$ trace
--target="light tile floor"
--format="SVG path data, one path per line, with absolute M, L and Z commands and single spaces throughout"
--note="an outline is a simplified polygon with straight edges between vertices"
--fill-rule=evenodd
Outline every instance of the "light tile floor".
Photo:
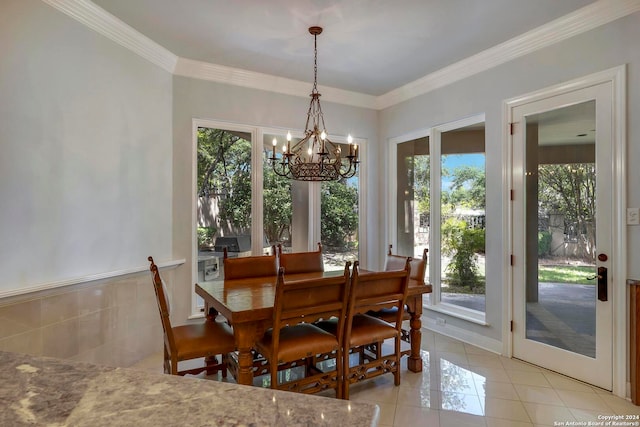
M 350 392 L 351 400 L 377 403 L 381 409 L 380 427 L 398 426 L 460 427 L 471 426 L 504 427 L 587 425 L 607 425 L 604 416 L 622 416 L 617 422 L 626 421 L 633 425 L 640 425 L 640 407 L 603 390 L 517 360 L 509 359 L 447 337 L 428 331 L 423 331 L 422 347 L 423 373 L 414 373 L 407 370 L 404 357 L 401 385 L 395 388 L 392 375 L 386 375 L 352 386 Z M 162 372 L 162 354 L 157 354 L 137 364 L 135 368 Z

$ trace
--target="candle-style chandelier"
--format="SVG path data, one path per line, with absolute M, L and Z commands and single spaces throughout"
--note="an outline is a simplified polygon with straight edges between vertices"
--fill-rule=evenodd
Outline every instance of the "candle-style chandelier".
M 282 148 L 282 153 L 280 157 L 277 156 L 277 139 L 273 138 L 273 145 L 270 159 L 273 170 L 277 175 L 300 181 L 333 181 L 342 178 L 351 178 L 357 173 L 358 163 L 358 146 L 353 143 L 351 135 L 348 136 L 349 150 L 348 155 L 343 155 L 340 145 L 329 140 L 327 134 L 320 102 L 320 94 L 317 88 L 317 35 L 321 34 L 323 29 L 320 27 L 314 26 L 309 28 L 309 33 L 314 36 L 314 80 L 310 104 L 307 114 L 304 137 L 292 146 L 291 143 L 292 137 L 290 132 L 287 133 L 287 142 Z

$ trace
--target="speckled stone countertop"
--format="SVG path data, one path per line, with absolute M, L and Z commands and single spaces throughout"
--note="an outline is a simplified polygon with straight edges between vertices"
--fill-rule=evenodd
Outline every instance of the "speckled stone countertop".
M 193 378 L 187 378 L 76 362 L 0 351 L 0 426 L 144 426 L 344 426 L 377 426 L 380 410 L 376 405 L 294 393 Z

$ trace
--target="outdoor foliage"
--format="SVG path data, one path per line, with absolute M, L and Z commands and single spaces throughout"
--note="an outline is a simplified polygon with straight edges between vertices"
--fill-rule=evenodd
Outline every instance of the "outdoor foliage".
M 198 247 L 207 246 L 211 246 L 214 244 L 214 240 L 216 229 L 215 227 L 198 227 L 197 229 Z
M 270 244 L 283 241 L 285 237 L 289 235 L 291 230 L 292 212 L 291 183 L 289 179 L 279 176 L 270 168 L 265 164 L 264 172 L 263 199 L 264 229 L 266 237 Z
M 423 213 L 428 214 L 430 211 L 430 194 L 429 190 L 430 182 L 430 157 L 427 155 L 420 155 L 407 158 L 407 162 L 412 161 L 413 165 L 406 165 L 407 170 L 413 171 L 414 193 L 414 197 L 417 202 L 419 213 Z
M 462 166 L 454 169 L 451 175 L 451 186 L 450 191 L 443 192 L 443 202 L 456 207 L 462 207 L 472 209 L 485 209 L 485 194 L 486 180 L 484 170 L 478 167 L 470 166 Z M 445 175 L 448 172 L 444 171 Z
M 558 211 L 564 213 L 565 223 L 573 225 L 579 240 L 580 257 L 586 260 L 595 260 L 595 231 L 593 226 L 595 215 L 595 194 L 596 186 L 595 163 L 581 163 L 579 164 L 554 164 L 540 165 L 538 169 L 539 191 L 538 197 L 541 210 L 547 213 Z
M 485 227 L 474 228 L 464 219 L 455 212 L 460 209 L 468 209 L 485 210 L 485 174 L 483 169 L 478 167 L 465 165 L 453 169 L 453 171 L 443 170 L 443 181 L 446 180 L 450 183 L 448 189 L 442 188 L 442 214 L 445 219 L 441 229 L 442 253 L 451 257 L 446 269 L 448 282 L 451 291 L 463 291 L 475 293 L 484 293 L 484 279 L 479 275 L 478 254 L 485 254 Z
M 219 197 L 219 217 L 217 221 L 218 229 L 226 229 L 235 234 L 244 234 L 249 230 L 251 223 L 251 142 L 243 137 L 224 130 L 205 128 L 198 128 L 198 150 L 197 154 L 198 168 L 198 192 L 200 197 Z
M 595 275 L 595 267 L 564 265 L 544 265 L 539 267 L 538 272 L 538 281 L 546 283 L 564 283 L 588 285 L 595 285 L 595 280 L 590 281 L 585 278 Z
M 484 253 L 485 247 L 485 234 L 484 229 L 470 229 L 466 221 L 454 218 L 448 218 L 442 226 L 442 250 L 445 255 L 450 255 L 451 259 L 446 269 L 448 276 L 448 284 L 451 286 L 465 288 L 474 292 L 479 291 L 484 285 L 478 273 L 478 268 L 477 261 L 478 253 Z
M 543 232 L 538 232 L 538 256 L 541 257 L 547 256 L 551 251 L 551 247 L 552 237 L 551 232 L 545 231 Z
M 321 221 L 321 234 L 323 243 L 329 248 L 341 252 L 352 249 L 352 243 L 358 229 L 358 195 L 356 186 L 348 185 L 345 179 L 338 181 L 323 182 L 321 190 L 321 202 L 322 206 Z
M 212 233 L 221 232 L 232 234 L 249 234 L 251 225 L 251 142 L 246 134 L 218 129 L 198 128 L 197 168 L 198 197 L 216 198 L 218 210 L 215 220 L 216 226 L 209 230 L 198 228 L 198 243 L 203 243 L 213 238 Z M 321 192 L 322 201 L 321 231 L 323 242 L 334 250 L 350 250 L 355 243 L 358 226 L 358 199 L 357 188 L 343 181 L 323 183 Z M 264 232 L 269 243 L 280 242 L 289 237 L 291 230 L 292 212 L 291 181 L 275 174 L 266 162 L 263 174 L 263 213 Z

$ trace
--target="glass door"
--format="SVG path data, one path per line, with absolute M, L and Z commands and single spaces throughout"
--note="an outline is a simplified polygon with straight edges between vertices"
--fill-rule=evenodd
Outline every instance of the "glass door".
M 611 104 L 609 100 L 610 83 L 600 85 L 537 101 L 514 108 L 513 182 L 514 186 L 513 206 L 514 266 L 513 270 L 514 302 L 513 353 L 516 357 L 610 390 L 612 386 L 612 314 L 608 272 L 610 265 L 612 226 Z

